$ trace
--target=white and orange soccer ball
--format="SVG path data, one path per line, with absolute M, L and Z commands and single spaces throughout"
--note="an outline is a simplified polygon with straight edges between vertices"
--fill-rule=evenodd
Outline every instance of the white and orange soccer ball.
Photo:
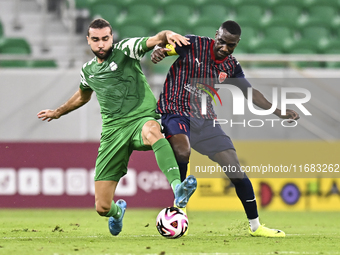
M 189 222 L 187 216 L 181 209 L 174 207 L 167 207 L 160 211 L 160 212 L 157 217 L 156 224 L 157 229 L 162 236 L 168 238 L 173 238 L 171 239 L 182 237 L 186 231 L 187 231 Z

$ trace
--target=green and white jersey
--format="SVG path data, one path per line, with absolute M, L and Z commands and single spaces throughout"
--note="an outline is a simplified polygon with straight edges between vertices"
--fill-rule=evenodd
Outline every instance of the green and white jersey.
M 100 106 L 103 123 L 103 127 L 109 127 L 114 125 L 127 124 L 129 121 L 145 117 L 152 117 L 158 119 L 159 115 L 155 113 L 156 104 L 156 100 L 144 75 L 141 68 L 140 61 L 146 52 L 150 50 L 146 45 L 147 37 L 142 38 L 133 38 L 125 39 L 113 45 L 112 52 L 104 62 L 99 64 L 96 57 L 84 64 L 81 73 L 81 81 L 80 88 L 83 90 L 91 90 L 95 91 Z

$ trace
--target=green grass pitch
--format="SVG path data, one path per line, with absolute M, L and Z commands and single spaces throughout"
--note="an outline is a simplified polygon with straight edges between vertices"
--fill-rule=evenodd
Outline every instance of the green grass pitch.
M 340 212 L 274 212 L 260 211 L 261 222 L 267 226 L 284 230 L 287 235 L 285 239 L 263 238 L 255 238 L 248 235 L 246 218 L 243 212 L 201 212 L 189 211 L 189 235 L 178 239 L 165 239 L 158 234 L 155 225 L 156 216 L 160 210 L 148 209 L 128 209 L 125 214 L 123 231 L 116 237 L 110 235 L 107 225 L 107 218 L 100 217 L 95 211 L 88 209 L 56 210 L 37 209 L 27 210 L 1 209 L 0 214 L 0 254 L 13 255 L 38 254 L 65 255 L 70 254 L 87 255 L 140 254 L 235 254 L 340 254 Z

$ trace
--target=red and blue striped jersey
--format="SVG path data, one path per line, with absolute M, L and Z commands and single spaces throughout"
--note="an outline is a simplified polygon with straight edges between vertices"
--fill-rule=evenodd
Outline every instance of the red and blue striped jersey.
M 208 89 L 209 86 L 214 87 L 214 84 L 222 83 L 226 83 L 228 78 L 244 78 L 244 74 L 240 65 L 236 59 L 231 55 L 222 60 L 216 60 L 213 51 L 214 39 L 192 35 L 186 35 L 190 40 L 190 45 L 180 47 L 176 46 L 175 51 L 179 56 L 175 62 L 171 66 L 166 78 L 163 89 L 158 100 L 156 112 L 161 114 L 168 113 L 189 116 L 199 118 L 212 119 L 216 118 L 212 103 L 212 98 L 207 96 L 207 111 L 205 115 L 201 115 L 201 105 L 200 94 L 202 90 L 197 89 L 197 84 L 207 84 L 206 89 L 213 94 L 214 89 Z M 246 96 L 247 87 L 252 86 L 245 80 L 243 83 L 238 85 Z

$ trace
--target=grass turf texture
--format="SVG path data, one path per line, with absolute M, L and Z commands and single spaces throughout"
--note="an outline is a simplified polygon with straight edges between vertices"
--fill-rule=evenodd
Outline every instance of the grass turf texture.
M 118 237 L 111 236 L 108 230 L 106 218 L 98 216 L 94 210 L 48 210 L 44 209 L 20 210 L 7 210 L 0 210 L 0 254 L 18 254 L 22 255 L 47 254 L 59 255 L 64 254 L 89 254 L 93 255 L 102 254 L 195 254 L 203 253 L 208 254 L 340 254 L 340 232 L 339 228 L 340 218 L 339 212 L 268 212 L 264 211 L 260 213 L 262 221 L 269 227 L 274 227 L 284 230 L 288 236 L 284 239 L 262 238 L 251 237 L 247 231 L 248 226 L 243 212 L 189 212 L 189 219 L 190 231 L 188 236 L 177 239 L 165 239 L 158 234 L 155 225 L 155 220 L 159 210 L 138 210 L 128 209 L 125 216 L 123 230 Z

